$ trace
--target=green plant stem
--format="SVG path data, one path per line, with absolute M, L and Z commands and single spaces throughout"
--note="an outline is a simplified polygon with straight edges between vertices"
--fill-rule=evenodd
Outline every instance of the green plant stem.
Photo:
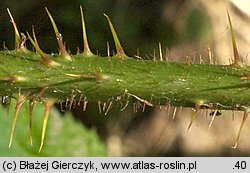
M 209 108 L 217 106 L 222 109 L 242 110 L 250 105 L 250 95 L 249 90 L 250 84 L 248 80 L 243 78 L 250 68 L 248 67 L 240 67 L 216 65 L 178 63 L 161 61 L 145 60 L 139 60 L 127 57 L 123 59 L 118 58 L 114 56 L 110 58 L 91 55 L 92 56 L 76 55 L 72 56 L 73 62 L 65 61 L 61 56 L 54 56 L 50 58 L 58 63 L 62 66 L 49 67 L 45 65 L 38 54 L 33 52 L 28 51 L 24 52 L 20 51 L 0 51 L 0 95 L 16 98 L 20 95 L 24 95 L 29 99 L 36 97 L 37 100 L 42 100 L 51 99 L 57 101 L 64 101 L 68 100 L 77 101 L 84 98 L 88 101 L 97 102 L 116 101 L 124 105 L 125 102 L 133 103 L 138 102 L 148 105 L 163 105 L 170 104 L 176 107 L 193 107 L 200 105 Z

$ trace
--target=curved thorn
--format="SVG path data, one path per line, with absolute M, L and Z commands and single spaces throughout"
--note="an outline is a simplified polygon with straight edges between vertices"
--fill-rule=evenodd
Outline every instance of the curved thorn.
M 174 120 L 176 116 L 177 110 L 179 108 L 175 107 L 173 112 L 172 119 Z
M 80 6 L 81 17 L 82 23 L 83 40 L 84 49 L 83 54 L 88 56 L 89 55 L 93 55 L 93 54 L 90 49 L 89 46 L 87 38 L 85 23 L 83 11 L 82 6 Z
M 52 16 L 48 10 L 46 6 L 45 9 L 49 17 L 53 27 L 55 34 L 58 35 L 59 33 L 58 29 Z
M 60 55 L 67 60 L 71 62 L 72 62 L 72 58 L 71 57 L 67 51 L 64 44 L 63 43 L 63 38 L 61 34 L 62 33 L 59 33 L 58 29 L 54 20 L 52 16 L 48 10 L 46 6 L 45 8 L 47 13 L 49 17 L 53 27 L 57 40 L 60 51 Z
M 240 128 L 239 129 L 236 141 L 234 146 L 233 147 L 233 148 L 237 148 L 240 137 L 245 123 L 248 117 L 248 112 L 250 112 L 246 109 L 245 108 L 243 118 L 241 122 Z
M 50 111 L 55 102 L 53 101 L 46 101 L 45 104 L 45 109 L 44 114 L 43 125 L 42 130 L 41 141 L 39 151 L 40 153 L 43 147 L 44 139 L 45 137 L 47 124 L 49 116 Z
M 33 110 L 35 102 L 35 96 L 33 99 L 29 100 L 29 113 L 30 119 L 29 123 L 30 133 L 30 145 L 34 144 L 33 143 L 32 136 L 32 124 Z
M 34 25 L 32 25 L 32 32 L 34 39 L 35 43 L 39 46 L 37 39 L 35 34 Z
M 44 63 L 49 66 L 60 66 L 60 64 L 48 58 L 48 57 L 40 48 L 36 40 L 35 34 L 34 36 L 33 36 L 35 40 L 32 39 L 28 32 L 27 33 L 28 37 L 30 41 L 35 48 L 37 52 L 41 57 Z
M 228 10 L 227 13 L 229 23 L 231 36 L 233 49 L 234 56 L 234 60 L 233 64 L 236 65 L 240 65 L 240 59 L 238 51 L 237 46 L 235 39 L 235 35 L 233 29 L 231 20 Z
M 218 111 L 218 109 L 216 109 L 213 114 L 212 117 L 212 118 L 209 124 L 208 129 L 210 129 L 215 119 L 215 117 Z
M 107 54 L 109 62 L 110 62 L 110 46 L 108 40 L 107 42 Z
M 195 109 L 191 116 L 191 120 L 188 127 L 188 131 L 190 129 L 194 121 L 197 119 L 198 115 L 198 111 L 200 110 L 200 106 L 202 106 L 200 104 L 196 104 Z
M 162 47 L 160 41 L 159 44 L 159 51 L 160 57 L 160 61 L 164 61 L 163 60 Z
M 121 45 L 117 35 L 114 28 L 112 23 L 109 17 L 105 14 L 104 15 L 107 19 L 111 30 L 111 34 L 112 33 L 116 48 L 117 54 L 117 56 L 120 58 L 124 58 L 126 55 Z
M 16 122 L 18 117 L 19 112 L 23 104 L 26 100 L 27 98 L 24 96 L 18 96 L 16 105 L 14 113 L 14 117 L 12 125 L 11 133 L 10 137 L 9 148 L 11 147 L 14 133 L 15 129 Z
M 12 16 L 12 15 L 10 11 L 8 7 L 7 10 L 7 11 L 10 17 L 11 21 L 12 25 L 13 24 L 15 35 L 15 47 L 17 50 L 21 42 L 21 38 L 18 30 L 15 22 L 13 17 Z

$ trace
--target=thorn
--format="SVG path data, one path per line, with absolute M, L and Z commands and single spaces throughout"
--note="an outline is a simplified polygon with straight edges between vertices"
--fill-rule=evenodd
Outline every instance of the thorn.
M 136 108 L 136 113 L 137 113 L 140 106 L 140 104 L 138 100 L 135 104 Z
M 34 144 L 33 143 L 32 136 L 32 124 L 33 110 L 35 102 L 35 98 L 34 98 L 30 100 L 29 101 L 29 113 L 30 119 L 29 123 L 30 131 L 30 145 Z
M 204 64 L 204 59 L 203 61 L 202 56 L 203 55 L 199 54 L 199 64 Z
M 85 23 L 83 11 L 82 6 L 80 6 L 81 17 L 82 23 L 83 40 L 84 49 L 83 54 L 87 56 L 93 55 L 93 54 L 90 49 L 89 46 L 87 38 Z
M 13 25 L 14 30 L 15 34 L 15 48 L 18 50 L 23 48 L 20 47 L 21 41 L 22 43 L 21 38 L 19 32 L 13 17 L 8 7 L 7 10 L 7 11 L 10 17 L 11 21 L 11 22 Z
M 117 54 L 118 57 L 121 58 L 125 58 L 123 57 L 127 56 L 124 51 L 121 45 L 117 35 L 114 28 L 112 23 L 109 17 L 105 14 L 104 15 L 107 19 L 111 30 L 111 34 L 112 33 L 116 48 Z
M 46 129 L 49 116 L 50 111 L 55 102 L 53 101 L 45 101 L 45 106 L 44 117 L 43 122 L 42 133 L 40 146 L 39 150 L 39 154 L 41 152 L 43 145 L 46 132 Z
M 11 133 L 10 137 L 9 148 L 10 148 L 12 144 L 13 136 L 15 128 L 16 123 L 18 116 L 20 110 L 23 104 L 26 100 L 27 99 L 26 96 L 18 96 L 16 105 L 14 113 L 14 117 L 12 125 Z
M 230 29 L 231 36 L 233 49 L 234 56 L 234 60 L 233 65 L 240 65 L 240 59 L 238 51 L 237 46 L 235 39 L 234 31 L 233 30 L 232 24 L 228 10 L 227 12 L 228 18 Z
M 209 62 L 210 65 L 213 65 L 214 64 L 213 59 L 213 55 L 210 47 L 208 46 L 207 45 L 208 50 Z
M 61 34 L 62 33 L 59 33 L 58 29 L 54 20 L 52 16 L 48 10 L 46 6 L 45 9 L 49 17 L 53 27 L 57 40 L 60 51 L 60 53 L 59 53 L 62 57 L 71 62 L 72 62 L 72 58 L 71 57 L 67 51 L 64 44 L 63 43 L 63 38 Z
M 120 112 L 121 110 L 121 112 L 125 110 L 127 107 L 129 103 L 129 101 L 127 100 L 123 108 L 121 108 Z
M 7 97 L 9 96 L 7 96 L 2 96 L 1 98 L 3 99 L 1 100 L 3 104 L 4 102 L 5 104 L 6 98 Z
M 161 43 L 159 41 L 159 51 L 160 57 L 160 61 L 163 61 L 163 56 L 162 52 Z
M 138 102 L 136 102 L 132 105 L 134 105 L 134 114 L 138 112 L 138 105 L 139 107 Z
M 33 35 L 34 39 L 34 41 L 29 34 L 30 33 L 27 33 L 28 37 L 32 44 L 35 48 L 37 52 L 41 57 L 44 63 L 49 66 L 60 66 L 60 64 L 48 58 L 48 57 L 40 48 L 37 42 L 36 37 L 37 36 Z
M 133 103 L 133 114 L 137 113 L 136 112 L 136 103 Z
M 210 129 L 214 121 L 216 114 L 217 116 L 218 110 L 217 109 L 213 112 L 212 117 L 212 119 L 211 120 L 208 128 Z
M 112 99 L 109 104 L 107 109 L 106 110 L 105 114 L 106 116 L 109 111 L 112 105 L 112 101 L 113 103 Z
M 174 118 L 175 120 L 177 109 L 177 107 L 175 107 L 173 113 L 173 117 L 172 115 L 174 121 Z
M 68 108 L 68 106 L 69 98 L 66 98 L 65 107 L 66 111 Z
M 234 146 L 233 147 L 233 148 L 237 148 L 241 133 L 243 129 L 245 123 L 248 117 L 248 114 L 249 110 L 245 109 L 244 112 L 243 119 L 242 119 L 240 127 L 238 133 L 236 141 Z
M 168 116 L 170 115 L 170 111 L 171 105 L 170 100 L 167 100 L 165 108 L 166 111 Z
M 32 25 L 32 33 L 34 38 L 34 42 L 39 46 L 35 33 L 34 25 Z M 29 35 L 28 34 L 28 36 L 29 36 Z
M 87 105 L 88 102 L 86 97 L 84 97 L 83 107 L 83 111 L 86 111 Z
M 103 103 L 102 112 L 106 111 L 105 110 L 107 105 L 107 102 L 105 102 Z
M 102 102 L 98 101 L 98 106 L 100 115 L 102 112 L 101 107 L 101 103 Z
M 79 107 L 83 96 L 83 94 L 80 94 L 80 97 L 77 104 Z
M 198 112 L 200 109 L 201 104 L 199 102 L 197 105 L 196 103 L 195 109 L 191 116 L 191 120 L 189 126 L 188 127 L 188 131 L 190 129 L 193 123 L 197 118 L 198 116 Z
M 72 108 L 73 103 L 75 96 L 72 92 L 72 96 L 70 100 L 69 106 L 69 110 L 73 109 Z
M 129 96 L 131 96 L 135 98 L 139 101 L 146 104 L 147 105 L 153 107 L 153 104 L 149 101 L 143 99 L 133 94 L 129 93 L 126 94 Z
M 107 50 L 108 62 L 110 62 L 110 46 L 108 40 L 107 42 Z
M 146 103 L 144 102 L 142 110 L 142 112 L 144 112 L 146 107 Z

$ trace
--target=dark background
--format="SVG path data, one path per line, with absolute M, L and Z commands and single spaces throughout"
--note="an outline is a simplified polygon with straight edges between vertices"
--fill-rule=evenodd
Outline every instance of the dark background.
M 8 48 L 12 49 L 14 44 L 14 38 L 12 26 L 9 21 L 9 17 L 7 13 L 6 8 L 10 9 L 20 32 L 31 31 L 32 25 L 34 25 L 37 37 L 42 48 L 45 52 L 57 52 L 57 43 L 54 36 L 53 29 L 44 7 L 48 8 L 57 24 L 59 31 L 63 34 L 64 40 L 67 44 L 67 48 L 74 54 L 77 47 L 82 48 L 82 43 L 81 22 L 79 6 L 82 5 L 84 10 L 88 36 L 91 48 L 93 52 L 98 52 L 104 55 L 106 54 L 106 42 L 109 41 L 113 49 L 113 42 L 107 22 L 102 13 L 109 15 L 116 29 L 125 50 L 131 56 L 135 55 L 138 48 L 142 54 L 152 54 L 153 49 L 158 49 L 158 44 L 160 41 L 163 47 L 171 47 L 179 43 L 196 41 L 202 38 L 204 23 L 202 13 L 197 9 L 188 10 L 186 1 L 182 0 L 173 1 L 159 0 L 139 0 L 135 1 L 131 0 L 95 0 L 82 0 L 68 1 L 64 0 L 60 1 L 54 1 L 36 0 L 38 1 L 27 0 L 19 1 L 9 0 L 0 2 L 1 9 L 0 18 L 1 16 L 0 27 L 0 42 L 5 42 Z

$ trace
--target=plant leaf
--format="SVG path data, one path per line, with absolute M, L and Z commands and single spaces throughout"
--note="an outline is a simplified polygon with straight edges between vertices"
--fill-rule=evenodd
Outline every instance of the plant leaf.
M 13 117 L 13 113 L 15 103 L 13 102 L 10 107 L 10 115 L 8 118 L 6 115 L 6 108 L 3 106 L 1 106 L 0 111 L 0 135 L 0 156 L 59 156 L 106 156 L 107 154 L 105 146 L 100 140 L 97 135 L 96 131 L 93 129 L 86 129 L 81 123 L 74 120 L 70 112 L 65 113 L 65 116 L 62 116 L 59 111 L 53 108 L 48 122 L 47 132 L 44 144 L 43 150 L 39 154 L 39 148 L 41 135 L 43 115 L 43 111 L 44 109 L 43 104 L 37 103 L 35 104 L 33 112 L 33 124 L 32 128 L 33 136 L 33 145 L 31 146 L 29 142 L 29 106 L 27 102 L 25 103 L 20 111 L 16 126 L 16 131 L 13 140 L 12 148 L 8 148 L 8 141 L 11 129 L 11 124 Z

